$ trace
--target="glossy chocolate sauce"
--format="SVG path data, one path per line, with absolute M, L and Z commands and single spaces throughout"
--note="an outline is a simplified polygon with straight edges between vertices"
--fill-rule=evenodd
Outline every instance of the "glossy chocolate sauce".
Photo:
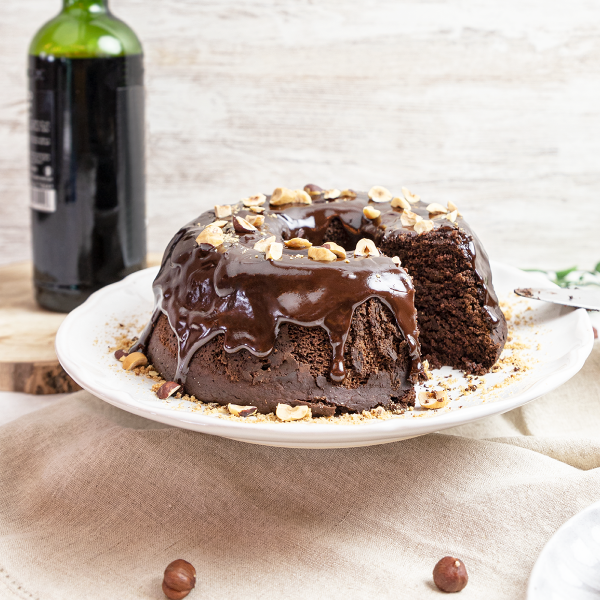
M 167 248 L 159 273 L 154 282 L 155 313 L 133 349 L 144 350 L 160 314 L 165 314 L 178 340 L 177 382 L 184 384 L 190 361 L 197 350 L 215 336 L 223 334 L 224 347 L 229 353 L 245 348 L 260 358 L 272 353 L 280 324 L 288 322 L 307 327 L 323 327 L 328 334 L 332 350 L 331 381 L 341 383 L 345 379 L 344 348 L 355 309 L 370 298 L 377 298 L 390 309 L 409 346 L 411 363 L 409 378 L 414 384 L 423 376 L 412 280 L 405 270 L 396 266 L 389 257 L 355 257 L 353 250 L 357 241 L 365 236 L 379 242 L 384 237 L 410 232 L 417 236 L 412 227 L 403 227 L 400 220 L 402 210 L 391 208 L 390 202 L 375 204 L 381 215 L 374 223 L 364 216 L 363 209 L 370 201 L 365 193 L 354 199 L 325 201 L 317 197 L 312 204 L 266 208 L 265 221 L 258 231 L 244 235 L 236 235 L 229 216 L 224 228 L 225 242 L 217 248 L 204 244 L 198 245 L 195 240 L 204 227 L 217 220 L 213 211 L 208 211 L 179 231 Z M 331 220 L 339 219 L 353 247 L 346 248 L 347 258 L 329 262 L 308 259 L 307 250 L 284 249 L 282 259 L 275 261 L 265 259 L 265 254 L 253 249 L 256 242 L 272 235 L 279 241 L 296 237 L 306 238 L 315 245 L 322 245 Z M 486 309 L 493 320 L 498 320 L 498 302 L 491 286 L 491 277 L 485 253 L 476 237 L 459 216 L 458 223 L 434 219 L 434 227 L 459 227 L 467 232 L 462 250 L 471 262 L 486 291 Z M 233 216 L 245 217 L 253 214 L 240 203 L 233 206 Z M 426 204 L 413 205 L 413 211 L 428 219 Z

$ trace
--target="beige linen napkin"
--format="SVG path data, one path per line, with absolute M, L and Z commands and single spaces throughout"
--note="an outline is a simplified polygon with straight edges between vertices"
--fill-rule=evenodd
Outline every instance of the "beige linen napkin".
M 345 450 L 294 450 L 256 446 L 163 426 L 120 411 L 83 392 L 0 428 L 0 599 L 161 599 L 162 571 L 171 560 L 185 557 L 198 571 L 198 584 L 189 599 L 405 599 L 442 597 L 432 583 L 431 570 L 438 559 L 448 554 L 464 559 L 471 579 L 461 599 L 524 599 L 529 574 L 542 547 L 561 524 L 600 497 L 600 346 L 596 347 L 582 372 L 560 389 L 517 411 L 450 431 L 387 445 Z

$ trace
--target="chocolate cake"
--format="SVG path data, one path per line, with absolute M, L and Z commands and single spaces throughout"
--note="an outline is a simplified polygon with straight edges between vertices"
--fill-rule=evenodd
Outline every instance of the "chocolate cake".
M 506 340 L 506 324 L 493 289 L 488 259 L 479 241 L 453 205 L 425 204 L 403 187 L 403 196 L 397 197 L 377 185 L 367 193 L 322 189 L 310 184 L 302 190 L 276 189 L 272 196 L 256 195 L 233 205 L 217 206 L 181 229 L 167 247 L 154 287 L 156 307 L 152 318 L 133 350 L 142 350 L 165 379 L 181 383 L 184 391 L 202 401 L 257 407 L 260 413 L 274 412 L 278 404 L 309 405 L 313 416 L 369 410 L 379 406 L 397 412 L 415 404 L 414 384 L 425 379 L 422 355 L 433 367 L 449 364 L 470 373 L 484 373 L 496 362 Z

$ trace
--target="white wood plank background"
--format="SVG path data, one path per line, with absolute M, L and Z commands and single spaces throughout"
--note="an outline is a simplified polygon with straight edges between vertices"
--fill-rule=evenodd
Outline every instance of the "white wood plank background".
M 113 0 L 112 9 L 135 29 L 146 48 L 148 120 L 148 207 L 150 250 L 160 251 L 179 226 L 213 204 L 234 201 L 247 194 L 314 182 L 324 186 L 367 188 L 376 183 L 397 191 L 404 184 L 429 201 L 453 200 L 477 229 L 491 257 L 524 267 L 592 267 L 600 258 L 600 5 L 595 0 L 427 0 L 419 2 L 396 0 L 248 0 Z M 37 27 L 59 10 L 60 0 L 1 0 L 0 5 L 0 264 L 29 257 L 25 58 L 29 42 Z

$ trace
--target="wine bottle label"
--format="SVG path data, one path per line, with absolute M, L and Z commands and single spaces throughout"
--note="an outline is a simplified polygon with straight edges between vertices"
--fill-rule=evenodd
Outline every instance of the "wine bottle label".
M 30 105 L 29 131 L 30 137 L 30 164 L 31 186 L 31 207 L 36 210 L 47 212 L 56 212 L 55 158 L 56 154 L 55 147 L 55 103 L 54 90 L 37 90 L 30 93 L 29 99 Z

